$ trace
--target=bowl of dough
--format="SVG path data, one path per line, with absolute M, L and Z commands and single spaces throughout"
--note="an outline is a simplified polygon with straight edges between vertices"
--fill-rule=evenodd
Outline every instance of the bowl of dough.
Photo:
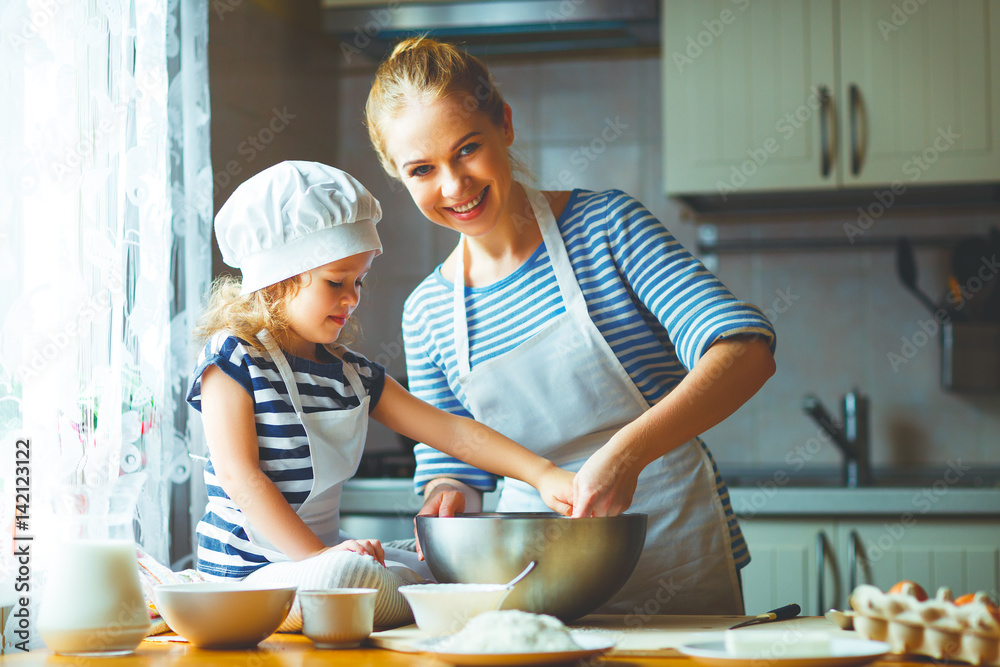
M 469 584 L 503 584 L 514 578 L 532 561 L 538 562 L 532 573 L 514 587 L 500 607 L 553 616 L 567 622 L 592 612 L 608 601 L 620 590 L 635 568 L 645 541 L 647 517 L 643 514 L 625 514 L 613 517 L 570 518 L 554 513 L 474 513 L 448 517 L 416 516 L 417 534 L 429 568 L 438 582 Z

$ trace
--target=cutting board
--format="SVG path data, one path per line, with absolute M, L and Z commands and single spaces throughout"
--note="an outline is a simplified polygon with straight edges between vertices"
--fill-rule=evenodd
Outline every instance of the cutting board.
M 708 632 L 720 632 L 741 621 L 751 618 L 747 616 L 696 616 L 674 615 L 644 616 L 634 615 L 591 615 L 570 623 L 572 629 L 595 629 L 616 633 L 620 639 L 610 655 L 633 657 L 677 657 L 681 655 L 675 647 L 700 639 L 698 635 Z M 379 648 L 410 653 L 417 652 L 416 643 L 429 638 L 413 625 L 374 633 L 369 638 L 368 643 Z M 762 631 L 787 630 L 795 632 L 816 631 L 829 631 L 831 636 L 857 637 L 856 633 L 840 630 L 823 617 L 802 617 L 789 620 L 746 627 L 745 631 Z

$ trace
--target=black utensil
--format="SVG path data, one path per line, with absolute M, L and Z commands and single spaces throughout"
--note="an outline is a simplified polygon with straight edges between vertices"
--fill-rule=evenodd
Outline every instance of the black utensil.
M 796 617 L 801 611 L 800 605 L 792 603 L 759 615 L 751 619 L 732 626 L 728 629 L 734 629 L 757 624 L 790 619 Z
M 930 297 L 917 286 L 917 269 L 912 247 L 908 239 L 900 238 L 897 243 L 896 254 L 897 272 L 901 281 L 931 312 L 936 314 L 939 308 Z

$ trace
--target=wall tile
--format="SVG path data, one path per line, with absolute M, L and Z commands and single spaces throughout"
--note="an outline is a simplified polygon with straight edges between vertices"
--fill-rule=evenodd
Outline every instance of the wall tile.
M 581 140 L 588 143 L 602 132 L 609 124 L 622 130 L 624 138 L 635 140 L 639 135 L 641 117 L 636 101 L 640 93 L 639 78 L 635 61 L 630 59 L 608 60 L 587 60 L 551 62 L 538 66 L 539 88 L 537 92 L 539 99 L 539 133 L 546 141 Z
M 573 144 L 549 144 L 541 147 L 537 173 L 538 181 L 544 189 L 566 189 L 581 188 L 594 190 L 621 189 L 627 192 L 638 192 L 642 178 L 642 149 L 638 144 L 621 142 L 596 144 L 593 151 L 589 145 Z
M 516 144 L 530 143 L 538 140 L 539 87 L 536 69 L 533 65 L 524 63 L 494 65 L 489 68 L 494 81 L 512 110 Z

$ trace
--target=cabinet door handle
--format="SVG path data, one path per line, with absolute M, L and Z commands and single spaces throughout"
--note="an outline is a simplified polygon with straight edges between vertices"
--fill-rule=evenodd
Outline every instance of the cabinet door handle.
M 855 530 L 851 530 L 848 537 L 847 548 L 847 553 L 849 573 L 849 594 L 854 591 L 857 585 L 857 560 L 858 562 L 857 546 L 860 539 L 859 533 Z
M 825 580 L 826 542 L 826 536 L 824 531 L 820 530 L 816 535 L 816 548 L 817 586 L 817 616 L 823 616 L 825 612 L 825 594 L 824 596 Z
M 850 126 L 851 148 L 851 173 L 855 176 L 859 176 L 862 166 L 862 155 L 863 147 L 862 145 L 861 118 L 863 111 L 860 90 L 857 84 L 850 84 L 848 89 L 849 93 Z
M 821 176 L 826 179 L 830 176 L 833 160 L 833 151 L 829 128 L 831 124 L 830 116 L 833 112 L 829 90 L 826 86 L 819 86 L 818 93 L 820 108 L 821 159 Z

